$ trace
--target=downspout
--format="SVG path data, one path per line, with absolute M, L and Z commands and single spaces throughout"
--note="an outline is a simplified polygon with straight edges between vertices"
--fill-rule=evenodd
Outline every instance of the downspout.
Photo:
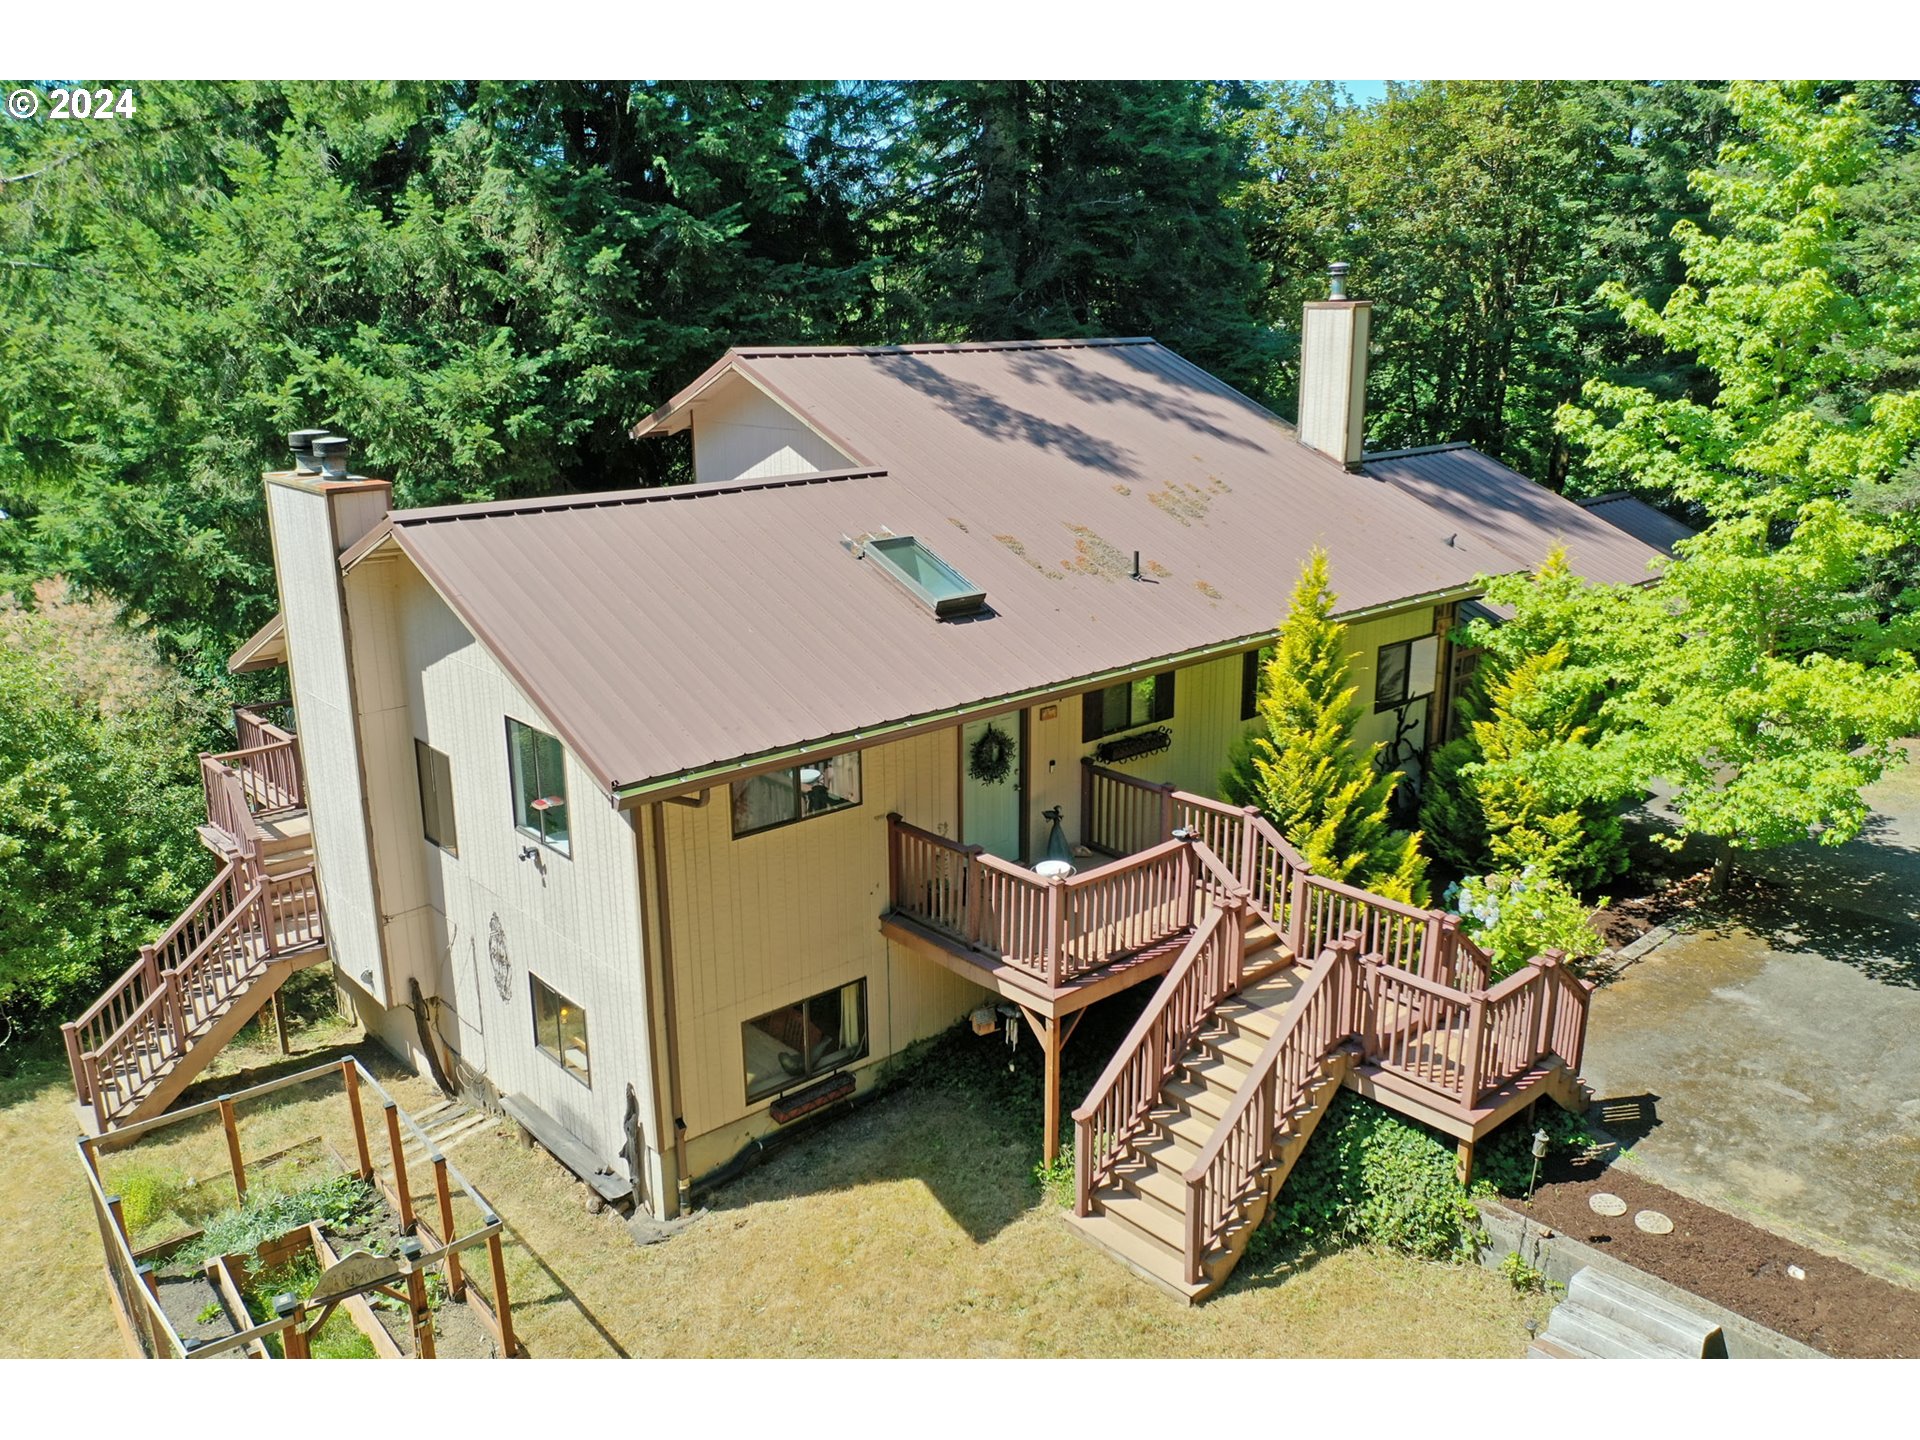
M 688 1168 L 678 1041 L 677 1006 L 672 945 L 663 807 L 657 801 L 651 808 L 652 861 L 665 1019 L 664 1049 L 677 1183 L 677 1214 L 685 1215 L 691 1208 L 691 1179 Z

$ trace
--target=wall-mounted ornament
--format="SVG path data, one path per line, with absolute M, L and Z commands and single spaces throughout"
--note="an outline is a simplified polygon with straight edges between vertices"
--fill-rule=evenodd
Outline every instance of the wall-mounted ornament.
M 1172 735 L 1168 727 L 1156 727 L 1105 741 L 1096 747 L 1096 757 L 1101 764 L 1112 764 L 1160 752 L 1170 748 Z
M 1014 740 L 996 725 L 990 724 L 969 749 L 968 774 L 971 779 L 986 785 L 995 785 L 1005 782 L 1011 771 L 1014 754 Z
M 496 913 L 490 916 L 489 931 L 489 956 L 495 988 L 503 1002 L 511 998 L 511 968 L 504 931 L 499 917 Z

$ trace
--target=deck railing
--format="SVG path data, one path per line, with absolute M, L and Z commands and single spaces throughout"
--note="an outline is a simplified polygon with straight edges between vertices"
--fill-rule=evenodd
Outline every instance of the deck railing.
M 1322 956 L 1195 1160 L 1183 1177 L 1188 1192 L 1185 1210 L 1185 1265 L 1189 1284 L 1202 1281 L 1204 1257 L 1219 1241 L 1286 1137 L 1293 1115 L 1304 1105 L 1330 1054 L 1351 1036 L 1355 1022 L 1357 940 L 1348 938 Z
M 1057 988 L 1181 935 L 1193 925 L 1196 900 L 1192 854 L 1186 842 L 1168 841 L 1102 869 L 1064 879 L 1050 879 L 909 823 L 897 815 L 889 815 L 889 861 L 892 910 Z
M 1089 1214 L 1091 1197 L 1144 1124 L 1162 1088 L 1218 1004 L 1238 986 L 1243 960 L 1243 898 L 1231 898 L 1204 918 L 1083 1104 L 1072 1113 L 1075 1125 L 1076 1214 Z
M 313 868 L 267 877 L 248 856 L 235 856 L 194 902 L 80 1018 L 61 1027 L 78 1100 L 93 1107 L 98 1128 L 105 1129 L 135 1104 L 152 1081 L 170 1067 L 204 1025 L 281 953 L 320 944 L 325 936 Z

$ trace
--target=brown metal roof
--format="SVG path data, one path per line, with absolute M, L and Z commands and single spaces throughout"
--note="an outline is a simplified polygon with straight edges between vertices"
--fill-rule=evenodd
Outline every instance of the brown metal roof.
M 1577 499 L 1576 504 L 1646 544 L 1672 556 L 1676 542 L 1694 536 L 1697 531 L 1641 499 L 1623 491 L 1604 495 Z
M 1601 516 L 1537 484 L 1477 450 L 1459 444 L 1367 457 L 1363 463 L 1364 473 L 1417 500 L 1502 553 L 1513 563 L 1500 568 L 1510 570 L 1535 566 L 1555 541 L 1564 545 L 1573 571 L 1601 583 L 1642 583 L 1655 577 L 1649 563 L 1663 558 L 1663 551 Z
M 284 617 L 277 611 L 272 617 L 230 655 L 228 667 L 230 674 L 264 670 L 284 666 L 286 662 Z
M 653 428 L 670 428 L 675 409 L 731 366 L 885 469 L 395 513 L 392 536 L 545 711 L 581 760 L 611 791 L 830 740 L 1270 634 L 1310 548 L 1326 547 L 1343 614 L 1466 589 L 1476 574 L 1531 566 L 1564 534 L 1579 566 L 1592 548 L 1611 578 L 1639 578 L 1653 551 L 1472 451 L 1448 455 L 1472 493 L 1463 501 L 1421 465 L 1355 474 L 1297 443 L 1290 426 L 1156 343 L 1138 342 L 737 352 L 656 416 Z M 881 530 L 915 535 L 987 593 L 986 614 L 941 622 L 842 543 Z M 1608 548 L 1590 545 L 1595 529 L 1616 537 Z M 1137 549 L 1144 579 L 1127 578 Z

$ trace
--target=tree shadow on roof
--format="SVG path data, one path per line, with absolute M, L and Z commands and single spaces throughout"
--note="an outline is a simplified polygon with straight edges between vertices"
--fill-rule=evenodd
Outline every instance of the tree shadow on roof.
M 1086 403 L 1102 405 L 1123 405 L 1166 423 L 1178 424 L 1212 441 L 1265 453 L 1266 447 L 1210 418 L 1220 412 L 1201 409 L 1201 398 L 1240 406 L 1258 412 L 1244 397 L 1207 387 L 1184 383 L 1161 366 L 1143 363 L 1138 352 L 1145 347 L 1112 347 L 1098 352 L 1141 370 L 1157 383 L 1149 387 L 1078 363 L 1071 357 L 1080 352 L 1045 351 L 1012 352 L 1009 368 L 1016 378 L 1031 384 L 1053 384 Z M 1168 393 L 1168 384 L 1192 391 L 1192 399 Z
M 1023 444 L 1059 455 L 1079 465 L 1124 478 L 1135 477 L 1139 474 L 1127 450 L 1071 424 L 1063 424 L 1010 404 L 981 385 L 953 378 L 917 354 L 891 358 L 882 372 L 931 398 L 942 410 L 982 437 L 998 441 Z

